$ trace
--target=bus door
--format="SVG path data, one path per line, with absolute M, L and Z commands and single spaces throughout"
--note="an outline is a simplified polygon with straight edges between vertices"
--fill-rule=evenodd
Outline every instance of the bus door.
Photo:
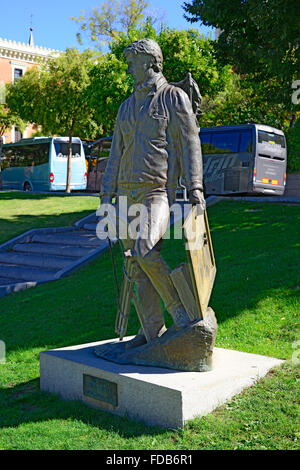
M 286 144 L 284 135 L 277 133 L 259 129 L 257 131 L 257 140 L 255 166 L 255 179 L 254 186 L 256 191 L 268 194 L 279 194 L 277 195 L 284 194 L 286 173 Z

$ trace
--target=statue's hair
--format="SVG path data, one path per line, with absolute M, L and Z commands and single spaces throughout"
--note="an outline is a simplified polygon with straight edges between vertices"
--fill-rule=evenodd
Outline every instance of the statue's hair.
M 163 55 L 160 47 L 154 40 L 147 38 L 139 40 L 134 42 L 125 48 L 123 55 L 126 59 L 129 55 L 141 53 L 151 56 L 155 59 L 155 64 L 159 70 L 157 71 L 162 71 Z

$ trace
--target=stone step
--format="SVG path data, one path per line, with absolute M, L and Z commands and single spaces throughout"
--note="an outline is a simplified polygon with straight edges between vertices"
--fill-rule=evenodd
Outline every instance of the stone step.
M 0 263 L 4 263 L 19 266 L 29 266 L 54 269 L 58 270 L 62 269 L 66 267 L 78 258 L 70 257 L 54 256 L 26 253 L 21 253 L 10 251 L 12 252 L 0 252 Z
M 32 242 L 37 242 L 42 243 L 64 245 L 69 245 L 81 247 L 97 247 L 102 245 L 103 241 L 98 239 L 98 237 L 94 234 L 81 232 L 81 234 L 74 234 L 74 232 L 70 232 L 73 234 L 64 234 L 66 235 L 58 234 L 35 234 L 32 238 Z
M 85 256 L 93 250 L 93 248 L 89 248 L 79 247 L 67 245 L 59 245 L 43 243 L 21 243 L 13 246 L 13 251 L 17 252 L 30 253 L 36 253 L 54 255 L 60 256 L 81 257 Z
M 0 278 L 8 278 L 15 279 L 27 281 L 49 281 L 53 279 L 53 277 L 57 271 L 56 269 L 49 269 L 34 267 L 25 267 L 0 263 Z

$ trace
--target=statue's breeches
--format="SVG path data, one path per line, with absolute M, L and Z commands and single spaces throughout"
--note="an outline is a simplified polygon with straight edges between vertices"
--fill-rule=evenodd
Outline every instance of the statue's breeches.
M 131 215 L 128 220 L 128 232 L 132 226 L 132 209 L 134 204 L 142 204 L 141 208 L 145 214 L 141 214 L 139 232 L 134 239 L 130 238 L 122 239 L 125 251 L 131 250 L 133 256 L 132 261 L 135 265 L 136 279 L 137 283 L 146 281 L 150 281 L 155 290 L 157 298 L 152 300 L 157 307 L 159 296 L 163 301 L 167 310 L 176 305 L 180 304 L 179 298 L 170 276 L 170 269 L 164 260 L 161 255 L 162 242 L 162 238 L 168 227 L 170 213 L 168 199 L 166 191 L 162 190 L 158 190 L 143 194 L 128 193 L 127 198 L 129 212 Z M 149 311 L 148 307 L 145 312 L 145 317 Z M 144 285 L 144 293 L 146 296 L 145 283 Z M 152 315 L 154 314 L 153 309 L 150 309 Z M 158 312 L 160 319 L 162 312 Z M 154 291 L 152 296 L 155 297 Z

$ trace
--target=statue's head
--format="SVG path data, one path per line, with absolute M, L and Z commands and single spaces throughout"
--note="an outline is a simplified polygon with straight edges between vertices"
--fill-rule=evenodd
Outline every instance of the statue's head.
M 146 79 L 149 74 L 158 73 L 162 72 L 163 57 L 162 52 L 159 45 L 155 41 L 151 39 L 146 38 L 134 42 L 125 49 L 123 54 L 128 64 L 128 71 L 132 76 L 136 84 L 137 83 L 142 83 Z

